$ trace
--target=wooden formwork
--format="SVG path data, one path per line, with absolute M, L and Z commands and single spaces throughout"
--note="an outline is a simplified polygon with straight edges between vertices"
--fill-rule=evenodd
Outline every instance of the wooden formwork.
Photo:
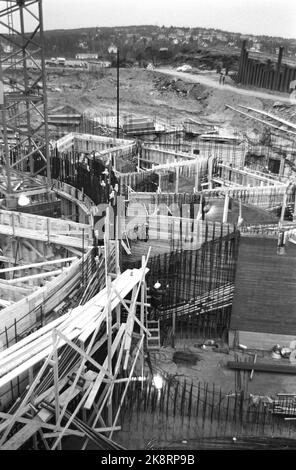
M 136 363 L 139 357 L 143 359 L 143 346 L 144 334 L 149 334 L 144 325 L 145 308 L 144 303 L 145 280 L 147 260 L 143 260 L 141 269 L 128 270 L 118 275 L 113 281 L 107 275 L 107 286 L 85 304 L 74 309 L 11 347 L 0 353 L 0 389 L 6 386 L 9 382 L 25 373 L 29 376 L 29 385 L 17 403 L 6 413 L 0 413 L 0 449 L 17 449 L 38 431 L 41 435 L 46 448 L 61 449 L 63 436 L 73 435 L 83 438 L 83 449 L 90 439 L 103 447 L 110 445 L 116 446 L 110 439 L 118 428 L 117 424 L 123 402 L 130 382 L 133 376 Z M 124 389 L 120 400 L 114 409 L 112 402 L 113 391 L 117 384 L 124 384 Z M 102 364 L 98 362 L 93 356 L 104 344 L 106 356 Z M 126 322 L 121 323 L 118 314 L 118 306 L 123 306 L 127 313 Z M 108 422 L 104 421 L 103 412 L 107 408 Z M 123 300 L 131 293 L 131 302 Z M 84 418 L 81 422 L 77 415 L 81 412 Z M 92 370 L 86 370 L 87 363 L 92 365 Z M 117 358 L 115 363 L 111 361 L 116 352 Z M 108 440 L 101 433 L 108 433 Z M 124 377 L 120 378 L 120 374 L 125 371 Z M 76 405 L 71 408 L 74 399 Z M 139 332 L 134 335 L 135 328 Z M 142 301 L 138 302 L 139 294 Z M 50 425 L 49 420 L 55 421 Z M 80 431 L 84 425 L 84 432 Z M 30 409 L 32 414 L 27 414 Z
M 216 168 L 216 172 L 219 174 L 214 179 L 221 183 L 233 185 L 252 187 L 263 186 L 285 186 L 285 183 L 273 178 L 269 177 L 262 173 L 234 167 L 219 163 Z
M 0 210 L 0 234 L 32 240 L 37 240 L 67 247 L 71 247 L 86 250 L 92 243 L 92 237 L 90 225 L 83 224 L 30 214 L 25 214 L 20 212 L 16 212 Z

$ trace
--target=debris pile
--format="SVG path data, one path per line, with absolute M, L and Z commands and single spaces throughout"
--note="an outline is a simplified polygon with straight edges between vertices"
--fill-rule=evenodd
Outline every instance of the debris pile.
M 201 360 L 200 356 L 190 351 L 186 351 L 182 350 L 183 351 L 176 351 L 173 356 L 173 361 L 177 364 L 194 365 L 199 361 Z
M 187 96 L 189 95 L 199 101 L 206 100 L 209 96 L 209 91 L 202 85 L 198 83 L 193 83 L 185 82 L 181 79 L 172 78 L 161 76 L 157 76 L 154 81 L 156 89 L 161 93 L 170 92 L 170 91 L 183 96 Z
M 293 100 L 291 97 L 291 104 L 288 104 L 280 102 L 275 102 L 272 107 L 270 111 L 273 114 L 281 118 L 289 121 L 295 124 L 296 124 L 296 101 L 295 96 Z

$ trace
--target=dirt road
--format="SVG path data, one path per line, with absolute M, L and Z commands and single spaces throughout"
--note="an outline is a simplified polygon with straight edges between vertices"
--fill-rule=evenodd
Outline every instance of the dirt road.
M 219 84 L 218 75 L 216 80 L 210 77 L 203 74 L 194 74 L 186 72 L 179 72 L 173 69 L 167 68 L 159 68 L 154 71 L 182 79 L 184 81 L 195 83 L 199 83 L 210 87 L 219 89 L 228 90 L 234 93 L 242 95 L 256 98 L 269 100 L 278 101 L 285 103 L 292 104 L 290 98 L 288 94 L 277 94 L 250 89 L 239 88 L 230 84 L 226 84 L 222 85 Z

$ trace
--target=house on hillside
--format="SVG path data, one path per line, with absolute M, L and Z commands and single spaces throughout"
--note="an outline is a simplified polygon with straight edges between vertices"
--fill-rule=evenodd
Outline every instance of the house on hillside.
M 85 49 L 84 50 L 88 48 L 88 43 L 85 41 L 79 41 L 77 47 L 81 49 Z
M 117 46 L 112 43 L 108 48 L 108 52 L 109 54 L 113 54 L 117 53 Z
M 176 35 L 180 38 L 183 38 L 185 35 L 185 31 L 184 31 L 181 29 L 177 29 L 176 31 Z
M 255 52 L 261 52 L 261 44 L 259 43 L 254 43 L 250 49 L 250 51 Z
M 98 54 L 96 53 L 77 53 L 75 56 L 76 59 L 79 60 L 94 60 L 98 59 Z
M 216 34 L 216 39 L 220 41 L 225 42 L 229 39 L 228 38 L 225 34 L 219 33 Z
M 166 47 L 161 47 L 159 50 L 160 57 L 164 59 L 168 58 L 169 54 L 169 49 Z
M 212 42 L 213 40 L 213 34 L 204 34 L 203 33 L 202 38 L 204 41 Z

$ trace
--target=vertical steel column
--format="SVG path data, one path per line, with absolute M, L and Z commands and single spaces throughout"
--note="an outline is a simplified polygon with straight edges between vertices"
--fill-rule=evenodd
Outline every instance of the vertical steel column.
M 282 59 L 284 47 L 282 46 L 280 46 L 279 49 L 278 59 L 277 63 L 276 76 L 276 88 L 279 92 L 280 80 L 280 74 Z
M 47 174 L 47 184 L 50 185 L 51 181 L 51 171 L 49 145 L 49 139 L 48 116 L 48 106 L 47 93 L 46 72 L 45 63 L 44 40 L 44 36 L 43 15 L 42 0 L 39 0 L 39 15 L 40 35 L 41 57 L 42 80 L 43 90 L 43 107 L 44 121 L 45 143 L 45 151 Z
M 120 99 L 119 92 L 119 87 L 120 83 L 119 78 L 119 48 L 117 48 L 117 138 L 119 138 L 119 97 Z
M 285 65 L 284 72 L 283 87 L 283 91 L 285 92 L 289 92 L 289 79 L 290 67 L 287 65 Z
M 244 58 L 244 64 L 243 69 L 242 82 L 243 84 L 247 84 L 247 76 L 249 60 L 248 55 L 248 51 L 245 51 Z
M 22 43 L 21 45 L 22 53 L 23 74 L 24 84 L 24 93 L 26 97 L 28 97 L 29 91 L 29 83 L 27 66 L 26 53 L 26 37 L 24 15 L 24 4 L 20 3 L 19 5 L 20 23 Z M 34 166 L 32 152 L 32 141 L 31 136 L 32 132 L 31 125 L 30 104 L 27 98 L 25 103 L 26 113 L 26 125 L 28 140 L 28 151 L 30 155 L 29 158 L 30 173 L 33 174 L 34 172 Z
M 10 167 L 10 151 L 8 143 L 7 131 L 6 112 L 6 103 L 4 91 L 3 75 L 1 55 L 0 56 L 0 88 L 1 86 L 0 95 L 0 107 L 2 122 L 2 127 L 4 146 L 4 151 L 5 167 L 7 182 L 7 190 L 10 194 L 11 190 L 11 186 Z
M 241 51 L 241 53 L 239 63 L 238 80 L 241 81 L 243 76 L 243 72 L 245 64 L 245 60 L 246 44 L 246 40 L 243 40 Z

